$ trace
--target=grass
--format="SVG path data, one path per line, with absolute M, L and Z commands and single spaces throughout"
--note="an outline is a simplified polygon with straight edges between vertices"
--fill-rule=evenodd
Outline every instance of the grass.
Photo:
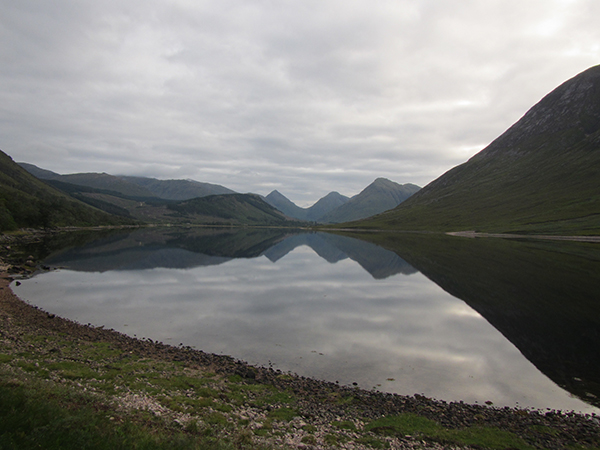
M 119 449 L 123 448 L 148 449 L 162 448 L 193 449 L 271 448 L 249 439 L 248 430 L 235 427 L 229 415 L 237 405 L 244 402 L 265 404 L 267 399 L 293 401 L 287 392 L 276 392 L 269 386 L 252 385 L 246 386 L 242 383 L 175 364 L 123 355 L 107 343 L 74 342 L 59 336 L 46 337 L 30 335 L 25 337 L 26 342 L 60 347 L 60 357 L 49 358 L 46 351 L 29 351 L 16 354 L 0 353 L 0 450 L 40 448 L 51 449 Z M 115 399 L 127 393 L 145 396 L 152 395 L 168 412 L 166 417 L 143 409 L 115 408 Z M 291 420 L 298 412 L 288 406 L 273 411 L 269 420 Z M 197 418 L 186 423 L 172 419 L 180 414 L 192 415 Z
M 11 354 L 3 350 L 0 354 L 0 450 L 45 448 L 50 449 L 264 449 L 285 448 L 261 439 L 279 438 L 302 429 L 302 443 L 320 448 L 336 448 L 349 441 L 375 449 L 390 449 L 390 439 L 411 436 L 415 439 L 454 445 L 491 449 L 509 448 L 526 450 L 533 448 L 520 436 L 492 427 L 475 426 L 461 429 L 447 429 L 433 420 L 411 413 L 383 417 L 366 423 L 347 417 L 331 422 L 326 431 L 302 418 L 301 424 L 292 425 L 301 415 L 297 396 L 285 389 L 254 382 L 248 384 L 238 376 L 226 377 L 184 364 L 120 355 L 111 345 L 84 342 L 77 346 L 64 345 L 61 349 L 62 359 L 48 359 L 48 352 L 34 350 Z M 127 395 L 154 400 L 155 409 L 115 407 Z M 243 405 L 266 413 L 255 419 L 257 427 L 249 428 L 252 421 L 237 412 Z M 354 397 L 325 396 L 326 401 L 348 405 L 354 401 Z M 55 344 L 65 338 L 45 340 L 30 335 L 25 341 Z M 552 436 L 558 431 L 540 425 L 538 432 Z M 159 415 L 156 408 L 164 408 Z
M 30 381 L 27 385 L 5 381 L 0 384 L 0 448 L 4 450 L 15 449 L 21 450 L 38 448 L 51 449 L 122 449 L 126 448 L 149 449 L 172 448 L 176 449 L 205 448 L 223 449 L 232 447 L 226 443 L 205 439 L 168 426 L 155 419 L 139 414 L 118 414 L 89 395 L 74 393 L 72 389 L 54 384 L 46 385 L 40 382 Z
M 446 429 L 434 421 L 411 413 L 397 415 L 384 417 L 370 422 L 364 429 L 381 435 L 404 436 L 408 435 L 420 438 L 425 438 L 443 443 L 476 446 L 492 449 L 511 449 L 530 450 L 535 448 L 526 443 L 523 439 L 512 433 L 491 427 L 471 427 L 460 429 Z

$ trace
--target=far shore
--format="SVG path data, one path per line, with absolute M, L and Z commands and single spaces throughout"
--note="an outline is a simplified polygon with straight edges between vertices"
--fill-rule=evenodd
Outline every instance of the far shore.
M 487 238 L 489 237 L 494 238 L 517 239 L 535 239 L 546 240 L 567 241 L 590 242 L 600 242 L 600 236 L 573 236 L 551 235 L 539 235 L 531 234 L 533 235 L 502 233 L 490 233 L 471 231 L 461 231 L 457 232 L 446 232 L 447 235 L 471 238 Z

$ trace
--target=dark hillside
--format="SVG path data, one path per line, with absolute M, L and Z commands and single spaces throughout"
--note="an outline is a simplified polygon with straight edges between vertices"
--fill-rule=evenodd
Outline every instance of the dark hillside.
M 300 223 L 290 220 L 280 212 L 266 202 L 259 196 L 255 194 L 227 194 L 208 196 L 168 205 L 169 209 L 174 212 L 173 218 L 183 218 L 193 223 L 217 223 L 233 225 L 291 225 Z
M 218 195 L 235 193 L 234 191 L 223 186 L 209 183 L 205 183 L 191 180 L 161 180 L 153 178 L 125 176 L 120 176 L 120 178 L 126 181 L 137 185 L 149 191 L 154 195 L 162 199 L 175 200 L 184 200 L 211 195 Z
M 350 226 L 373 228 L 452 231 L 463 230 L 572 234 L 600 234 L 600 66 L 595 66 L 564 83 L 545 97 L 517 122 L 486 148 L 465 163 L 454 168 L 431 183 L 395 209 L 368 220 L 354 223 Z
M 17 164 L 7 155 L 0 151 L 0 232 L 24 227 L 43 228 L 58 226 L 79 226 L 114 225 L 134 222 L 123 218 L 119 218 L 90 207 L 49 186 L 36 178 Z

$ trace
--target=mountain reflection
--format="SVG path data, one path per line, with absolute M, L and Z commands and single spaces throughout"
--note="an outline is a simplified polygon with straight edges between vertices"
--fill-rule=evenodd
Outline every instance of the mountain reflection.
M 418 271 L 393 252 L 371 243 L 348 237 L 324 233 L 294 232 L 278 229 L 202 229 L 185 230 L 175 229 L 139 229 L 123 233 L 111 233 L 100 238 L 90 236 L 78 245 L 56 250 L 44 259 L 47 265 L 87 272 L 103 272 L 115 270 L 140 270 L 158 268 L 181 269 L 222 264 L 233 259 L 265 257 L 274 263 L 298 247 L 307 246 L 323 259 L 332 264 L 347 259 L 355 261 L 375 279 L 383 279 L 398 274 L 410 275 Z
M 138 320 L 140 303 L 148 316 L 139 322 L 141 334 L 156 312 L 153 332 L 176 323 L 164 336 L 185 331 L 178 342 L 196 341 L 211 351 L 239 351 L 238 358 L 252 357 L 262 365 L 276 357 L 292 368 L 303 367 L 312 375 L 350 376 L 365 379 L 398 380 L 398 390 L 415 383 L 415 392 L 441 389 L 442 394 L 455 390 L 482 400 L 485 391 L 512 398 L 512 389 L 539 392 L 545 392 L 547 382 L 553 393 L 558 385 L 589 404 L 600 407 L 600 257 L 599 244 L 520 240 L 458 238 L 432 234 L 394 233 L 335 234 L 274 229 L 146 228 L 126 231 L 94 233 L 69 233 L 50 238 L 32 253 L 49 265 L 72 269 L 56 273 L 59 294 L 50 295 L 44 286 L 38 299 L 65 302 L 64 314 L 83 315 L 88 307 L 99 315 L 96 323 Z M 316 348 L 328 350 L 327 365 L 309 359 Z M 205 267 L 201 270 L 148 271 L 144 269 L 188 269 Z M 539 379 L 529 375 L 529 368 L 546 376 Z M 73 285 L 65 290 L 60 283 L 71 278 Z M 35 288 L 36 283 L 24 283 L 20 288 Z M 110 295 L 97 286 L 107 284 Z M 361 273 L 364 268 L 376 282 Z M 293 251 L 301 247 L 315 251 Z M 167 324 L 161 319 L 170 313 Z M 222 332 L 235 328 L 237 333 Z M 416 276 L 391 277 L 400 274 Z
M 370 239 L 395 252 L 447 292 L 463 301 L 480 314 L 518 348 L 525 357 L 557 384 L 587 402 L 600 407 L 600 248 L 594 243 L 543 241 L 539 240 L 473 239 L 442 236 L 383 234 L 360 234 L 361 239 Z

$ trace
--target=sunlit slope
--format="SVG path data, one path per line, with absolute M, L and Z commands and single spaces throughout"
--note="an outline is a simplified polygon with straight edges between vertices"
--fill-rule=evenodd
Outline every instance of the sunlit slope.
M 455 231 L 459 230 L 575 234 L 600 234 L 600 66 L 595 66 L 559 86 L 532 108 L 515 124 L 483 150 L 465 163 L 454 168 L 431 183 L 393 210 L 365 220 L 351 223 L 350 227 L 416 230 Z

